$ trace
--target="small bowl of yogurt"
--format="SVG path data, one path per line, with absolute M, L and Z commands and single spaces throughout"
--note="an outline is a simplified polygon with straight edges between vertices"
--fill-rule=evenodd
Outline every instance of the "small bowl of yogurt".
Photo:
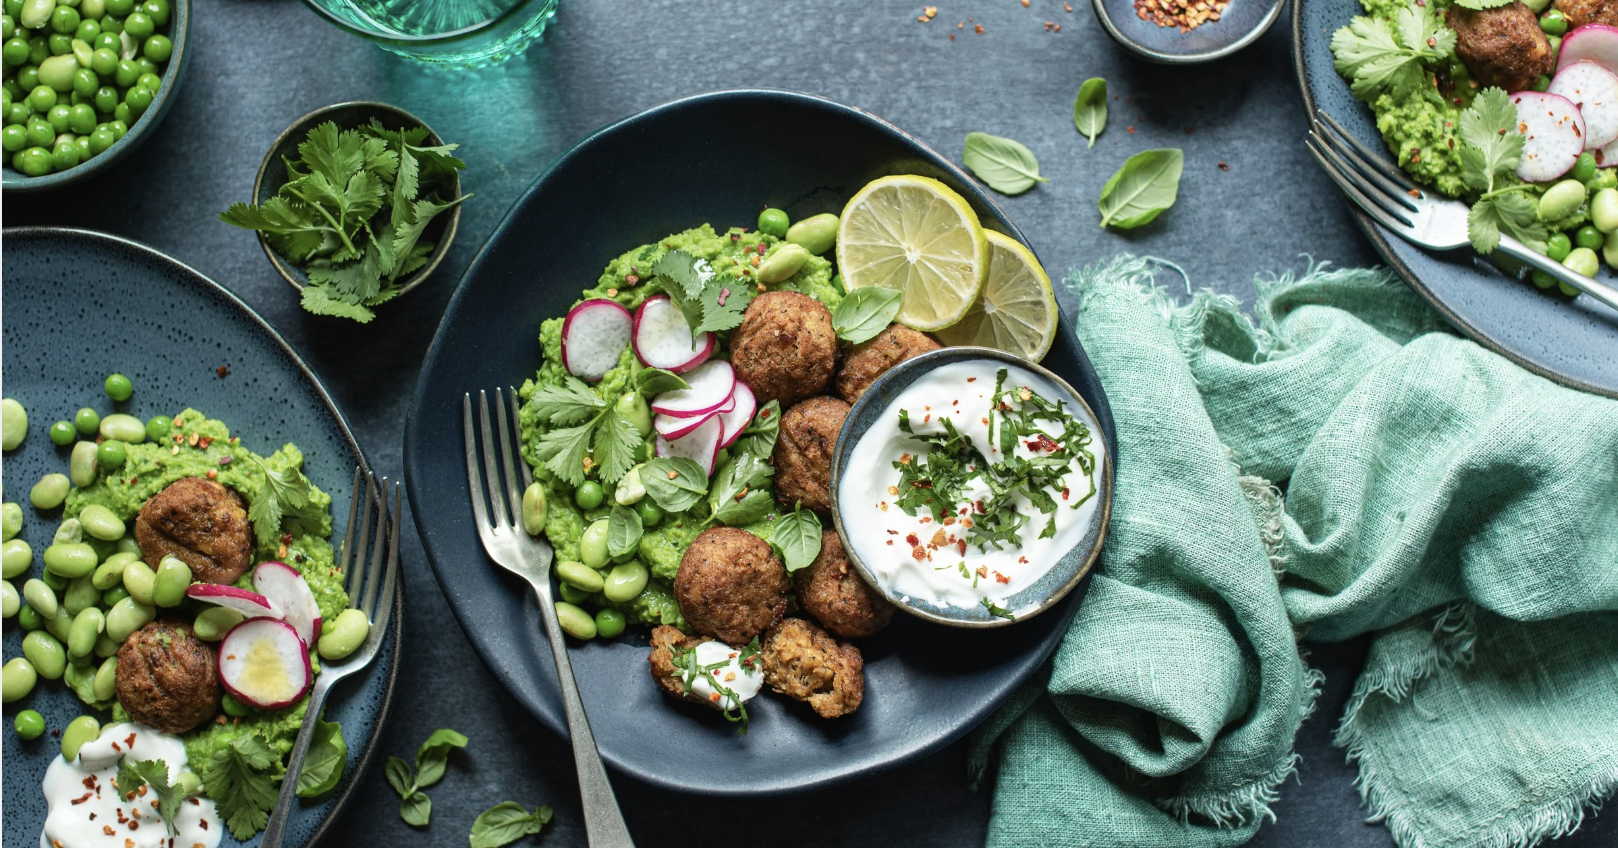
M 1110 513 L 1114 465 L 1096 416 L 1080 394 L 1056 374 L 1023 358 L 987 347 L 948 347 L 904 361 L 876 379 L 852 408 L 838 436 L 831 471 L 834 524 L 849 558 L 864 579 L 897 606 L 921 618 L 945 625 L 976 628 L 1001 627 L 1031 618 L 1056 604 L 1083 579 L 1100 553 Z

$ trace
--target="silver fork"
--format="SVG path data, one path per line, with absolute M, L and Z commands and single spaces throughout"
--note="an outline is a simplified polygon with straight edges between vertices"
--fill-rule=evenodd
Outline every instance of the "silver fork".
M 1352 135 L 1325 111 L 1318 109 L 1306 141 L 1310 151 L 1340 189 L 1368 215 L 1407 241 L 1432 250 L 1449 251 L 1471 246 L 1467 226 L 1468 207 L 1460 201 L 1432 197 Z M 1502 232 L 1498 250 L 1552 276 L 1611 307 L 1618 310 L 1618 289 L 1577 273 Z
M 371 625 L 366 638 L 352 654 L 338 662 L 324 662 L 311 690 L 304 719 L 290 756 L 274 810 L 268 822 L 259 848 L 280 848 L 291 812 L 296 805 L 295 792 L 301 767 L 310 746 L 314 727 L 328 693 L 338 681 L 365 668 L 380 651 L 393 609 L 399 560 L 399 525 L 397 519 L 402 506 L 400 484 L 393 482 L 393 505 L 390 513 L 387 501 L 389 481 L 383 477 L 379 487 L 371 474 L 356 467 L 349 517 L 338 565 L 348 577 L 349 607 L 364 612 Z M 363 526 L 359 530 L 357 552 L 355 545 L 362 491 L 364 496 Z M 369 546 L 371 559 L 369 567 L 364 566 Z M 372 536 L 372 518 L 376 518 L 374 540 Z
M 495 457 L 495 436 L 486 392 L 478 392 L 478 427 L 474 429 L 472 395 L 463 397 L 463 417 L 469 486 L 478 531 L 487 554 L 498 564 L 527 581 L 534 589 L 556 666 L 575 759 L 589 848 L 634 848 L 627 829 L 593 737 L 571 667 L 564 635 L 556 612 L 550 578 L 553 550 L 547 542 L 526 534 L 521 521 L 521 494 L 532 481 L 532 471 L 512 445 L 514 438 L 520 446 L 520 434 L 516 432 L 517 410 L 516 391 L 508 388 L 511 414 L 499 388 L 494 391 L 498 423 L 499 460 Z M 479 433 L 482 446 L 482 472 L 479 467 Z

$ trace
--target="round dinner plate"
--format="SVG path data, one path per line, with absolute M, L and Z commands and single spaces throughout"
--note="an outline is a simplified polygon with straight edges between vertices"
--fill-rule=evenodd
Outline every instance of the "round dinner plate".
M 29 412 L 29 433 L 22 445 L 2 458 L 7 499 L 23 506 L 25 538 L 37 553 L 31 575 L 39 576 L 38 556 L 61 519 L 61 510 L 39 511 L 26 502 L 28 489 L 41 475 L 66 469 L 66 453 L 47 439 L 48 424 L 81 407 L 127 412 L 143 419 L 192 407 L 226 423 L 248 448 L 265 455 L 292 441 L 305 453 L 305 473 L 330 496 L 341 534 L 355 466 L 369 467 L 349 427 L 316 377 L 269 325 L 234 295 L 194 270 L 144 245 L 106 234 L 72 229 L 27 228 L 4 230 L 3 394 L 21 402 Z M 341 723 L 350 754 L 341 784 L 316 804 L 300 800 L 287 829 L 287 846 L 312 844 L 327 830 L 348 801 L 371 760 L 392 700 L 402 623 L 403 591 L 401 582 L 388 635 L 370 667 L 337 685 L 326 704 L 326 718 Z M 40 782 L 60 743 L 51 733 L 26 742 L 9 729 L 13 715 L 26 708 L 40 711 L 53 731 L 88 710 L 62 683 L 41 680 L 29 697 L 4 707 L 3 756 L 3 848 L 37 848 L 47 808 Z M 112 371 L 128 375 L 136 388 L 132 400 L 113 405 L 102 391 L 102 379 Z M 22 631 L 13 618 L 4 622 L 4 657 L 19 657 Z M 227 831 L 221 845 L 240 845 Z
M 1469 250 L 1441 253 L 1426 252 L 1401 238 L 1353 207 L 1356 220 L 1382 258 L 1461 332 L 1532 371 L 1564 385 L 1618 398 L 1618 312 L 1581 295 L 1572 301 L 1507 276 Z M 1335 72 L 1330 46 L 1331 34 L 1365 11 L 1357 0 L 1296 0 L 1293 13 L 1293 53 L 1306 115 L 1320 108 L 1332 116 L 1351 134 L 1377 151 L 1386 151 L 1369 107 L 1353 98 L 1348 82 Z M 1322 201 L 1352 204 L 1346 197 L 1333 196 Z M 1602 278 L 1614 283 L 1610 270 Z
M 1017 229 L 962 171 L 894 126 L 855 109 L 796 92 L 750 90 L 713 93 L 667 103 L 596 132 L 562 155 L 513 207 L 460 282 L 425 360 L 411 405 L 404 450 L 407 482 L 421 539 L 445 595 L 479 654 L 513 696 L 548 727 L 566 733 L 555 672 L 533 592 L 490 560 L 479 545 L 468 495 L 461 420 L 463 393 L 522 384 L 541 364 L 540 323 L 564 314 L 610 259 L 638 245 L 702 224 L 752 226 L 764 206 L 785 208 L 794 219 L 840 210 L 853 192 L 879 176 L 910 173 L 938 178 L 965 196 L 987 226 L 1020 239 Z M 1023 624 L 986 632 L 963 632 L 900 615 L 884 633 L 859 643 L 866 661 L 865 702 L 855 714 L 834 721 L 817 718 L 804 705 L 766 694 L 748 704 L 752 722 L 745 736 L 716 712 L 665 697 L 649 675 L 647 628 L 634 626 L 621 638 L 571 644 L 572 665 L 599 749 L 612 766 L 649 783 L 684 791 L 729 795 L 762 795 L 804 790 L 880 770 L 934 751 L 971 729 L 1037 668 L 1060 641 L 1085 589 L 1082 585 L 1057 607 Z M 1115 449 L 1110 411 L 1095 373 L 1070 332 L 1062 332 L 1044 363 L 1082 392 L 1101 422 L 1109 449 Z

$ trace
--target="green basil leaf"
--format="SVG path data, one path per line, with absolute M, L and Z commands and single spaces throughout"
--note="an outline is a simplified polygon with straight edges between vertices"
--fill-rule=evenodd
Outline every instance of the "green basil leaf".
M 679 457 L 664 457 L 647 461 L 641 468 L 640 476 L 647 493 L 661 509 L 670 514 L 686 511 L 708 493 L 708 479 L 701 466 L 691 459 Z
M 715 519 L 731 526 L 751 523 L 760 519 L 770 510 L 771 494 L 764 489 L 774 477 L 774 468 L 763 459 L 749 452 L 740 452 L 733 456 L 717 473 L 709 493 L 709 502 Z
M 401 798 L 406 798 L 412 793 L 414 784 L 413 772 L 409 764 L 401 758 L 394 756 L 390 756 L 387 761 L 385 769 L 386 778 L 392 787 Z
M 879 334 L 891 324 L 901 307 L 902 295 L 900 291 L 880 286 L 866 286 L 853 290 L 839 302 L 832 313 L 832 321 L 836 335 L 853 344 L 865 342 Z
M 415 788 L 425 788 L 438 782 L 444 774 L 449 753 L 452 748 L 464 748 L 468 742 L 467 737 L 453 730 L 439 729 L 434 732 L 417 752 Z
M 525 836 L 540 833 L 543 826 L 551 821 L 553 811 L 547 806 L 541 805 L 531 813 L 520 804 L 508 801 L 496 805 L 480 814 L 474 822 L 470 836 L 470 848 L 501 848 Z
M 643 523 L 635 509 L 616 503 L 612 508 L 608 520 L 608 554 L 614 557 L 632 553 L 638 550 L 638 546 L 643 534 Z
M 340 780 L 346 764 L 347 748 L 340 724 L 317 719 L 310 746 L 297 780 L 296 795 L 303 798 L 313 798 L 332 790 Z
M 1183 152 L 1178 148 L 1148 150 L 1131 156 L 1103 187 L 1098 203 L 1102 227 L 1113 226 L 1123 229 L 1131 229 L 1148 223 L 1174 204 L 1183 168 Z
M 781 412 L 779 401 L 771 400 L 756 413 L 754 419 L 744 431 L 734 447 L 733 453 L 748 452 L 762 459 L 768 459 L 772 456 L 774 447 L 778 437 Z
M 1076 129 L 1089 139 L 1088 147 L 1093 147 L 1096 139 L 1105 128 L 1108 116 L 1107 95 L 1107 84 L 1104 78 L 1089 78 L 1080 86 L 1073 107 L 1073 119 Z
M 818 557 L 821 550 L 823 531 L 819 518 L 814 512 L 802 510 L 800 501 L 791 513 L 783 516 L 776 521 L 771 532 L 770 543 L 776 548 L 789 574 L 808 566 Z
M 664 369 L 654 368 L 645 368 L 636 374 L 634 380 L 635 389 L 641 394 L 648 396 L 664 392 L 691 388 L 685 379 L 674 373 Z
M 427 795 L 418 791 L 412 793 L 401 802 L 400 815 L 407 824 L 418 827 L 424 827 L 429 824 L 432 807 L 431 802 Z
M 963 152 L 963 162 L 971 172 L 992 189 L 1007 195 L 1021 194 L 1040 182 L 1049 182 L 1040 176 L 1037 159 L 1027 147 L 1014 140 L 973 131 L 967 135 Z

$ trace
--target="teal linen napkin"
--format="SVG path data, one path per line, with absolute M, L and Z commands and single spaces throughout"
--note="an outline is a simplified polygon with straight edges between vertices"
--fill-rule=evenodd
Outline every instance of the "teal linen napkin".
M 1107 389 L 1119 437 L 1116 495 L 1109 537 L 1088 594 L 1044 678 L 1019 692 L 974 738 L 975 770 L 999 753 L 989 846 L 1193 847 L 1238 845 L 1254 835 L 1294 768 L 1293 736 L 1311 712 L 1319 683 L 1296 639 L 1336 640 L 1373 632 L 1373 645 L 1338 730 L 1338 742 L 1359 765 L 1361 795 L 1403 848 L 1523 846 L 1570 831 L 1618 781 L 1618 402 L 1560 388 L 1453 334 L 1415 294 L 1385 271 L 1325 269 L 1259 281 L 1255 324 L 1230 297 L 1204 292 L 1180 308 L 1155 284 L 1156 262 L 1126 257 L 1074 273 L 1068 282 L 1080 297 L 1077 332 Z

